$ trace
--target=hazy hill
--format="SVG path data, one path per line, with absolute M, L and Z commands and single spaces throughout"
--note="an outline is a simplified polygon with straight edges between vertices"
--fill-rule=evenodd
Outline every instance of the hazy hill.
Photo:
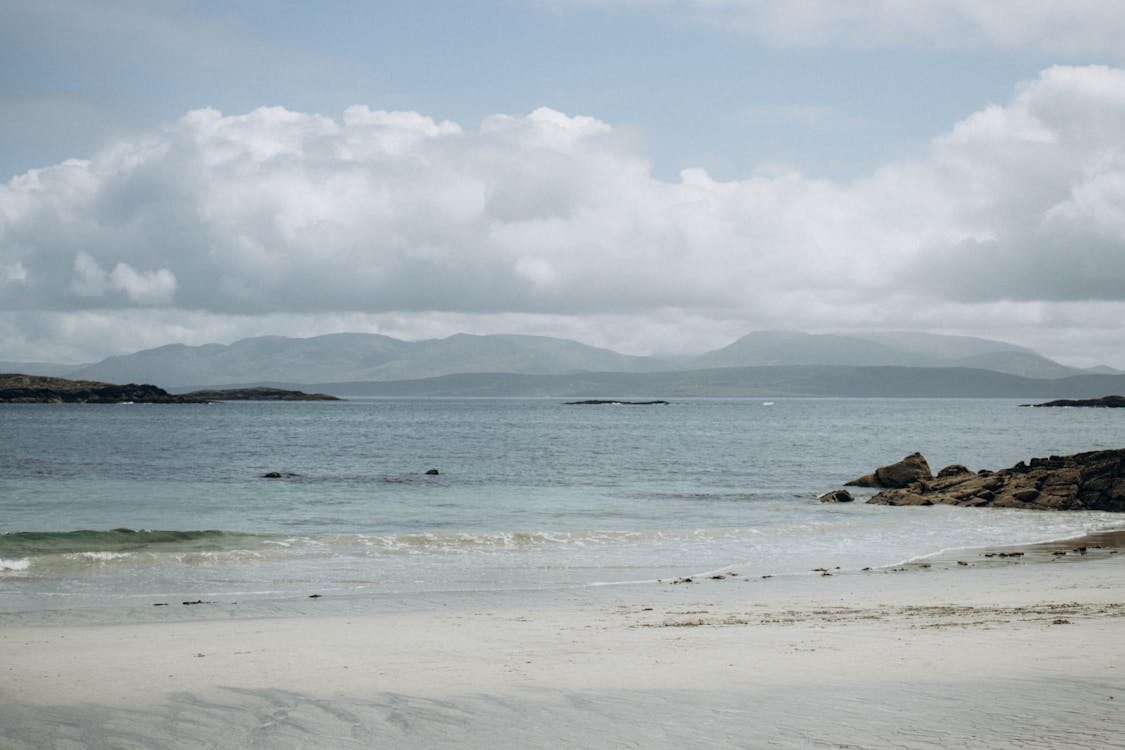
M 1028 349 L 985 339 L 899 332 L 862 335 L 809 334 L 800 332 L 774 331 L 750 333 L 725 347 L 698 356 L 670 358 L 630 356 L 564 339 L 521 335 L 460 335 L 421 341 L 406 341 L 375 334 L 335 334 L 302 339 L 275 336 L 246 339 L 227 345 L 188 346 L 176 344 L 107 359 L 96 364 L 67 372 L 67 377 L 115 382 L 155 383 L 170 388 L 259 385 L 273 383 L 296 384 L 401 381 L 474 373 L 504 373 L 522 375 L 562 375 L 582 373 L 628 373 L 707 370 L 718 368 L 810 365 L 834 367 L 965 367 L 1027 377 L 1058 378 L 1083 373 L 1050 360 Z
M 963 367 L 983 369 L 1030 377 L 1052 378 L 1080 374 L 1080 370 L 1067 367 L 1042 356 L 1032 350 L 1003 342 L 979 338 L 907 332 L 888 332 L 859 335 L 811 334 L 794 331 L 763 331 L 748 334 L 724 348 L 699 356 L 689 363 L 688 367 L 750 367 L 780 365 Z
M 0 373 L 18 373 L 48 377 L 65 377 L 79 369 L 89 366 L 88 364 L 66 364 L 39 362 L 0 361 Z
M 939 360 L 866 338 L 831 334 L 810 334 L 794 331 L 762 331 L 750 333 L 723 348 L 698 356 L 688 364 L 691 368 L 708 367 L 733 367 L 791 365 L 832 365 L 843 366 L 888 365 L 921 366 L 937 364 Z
M 375 334 L 334 334 L 304 339 L 277 337 L 258 337 L 224 345 L 188 346 L 177 344 L 111 358 L 69 374 L 73 377 L 121 382 L 150 382 L 172 387 L 250 384 L 273 382 L 303 383 L 351 380 L 377 381 L 422 378 L 469 372 L 560 373 L 587 371 L 635 371 L 659 366 L 659 360 L 629 356 L 567 340 L 546 337 L 510 335 L 476 336 L 461 334 L 442 339 L 410 342 Z

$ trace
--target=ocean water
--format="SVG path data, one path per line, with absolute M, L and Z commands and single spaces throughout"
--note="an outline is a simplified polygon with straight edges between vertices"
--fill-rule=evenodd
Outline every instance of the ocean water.
M 234 402 L 205 405 L 0 405 L 0 622 L 89 622 L 179 616 L 200 610 L 219 617 L 437 607 L 468 601 L 516 601 L 535 596 L 580 598 L 618 586 L 649 586 L 678 577 L 733 571 L 745 576 L 811 575 L 817 566 L 848 571 L 890 565 L 954 548 L 1065 538 L 1125 524 L 1113 514 L 821 504 L 816 496 L 918 449 L 936 470 L 950 463 L 998 469 L 1032 457 L 1125 446 L 1125 415 L 1116 410 L 1019 408 L 1019 401 L 934 399 L 694 399 L 653 406 L 569 405 L 557 399 L 352 399 L 339 402 L 277 403 Z M 186 601 L 206 601 L 208 608 L 182 607 Z

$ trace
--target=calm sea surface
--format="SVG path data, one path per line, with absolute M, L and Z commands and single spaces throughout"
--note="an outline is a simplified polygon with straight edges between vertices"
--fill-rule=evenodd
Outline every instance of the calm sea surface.
M 949 548 L 1061 538 L 1123 524 L 1111 514 L 820 504 L 817 495 L 918 449 L 935 469 L 957 462 L 975 469 L 1004 467 L 1032 457 L 1125 446 L 1125 413 L 1106 409 L 1029 409 L 1007 400 L 780 399 L 684 400 L 665 406 L 567 406 L 560 400 L 352 400 L 337 402 L 182 405 L 0 405 L 0 616 L 10 621 L 68 621 L 152 617 L 156 603 L 209 602 L 211 616 L 253 616 L 328 606 L 350 609 L 437 606 L 467 597 L 557 595 L 574 596 L 610 585 L 646 586 L 659 579 L 729 570 L 748 576 L 800 574 L 821 566 L 850 570 L 892 564 Z M 271 470 L 288 474 L 279 480 L 261 477 Z

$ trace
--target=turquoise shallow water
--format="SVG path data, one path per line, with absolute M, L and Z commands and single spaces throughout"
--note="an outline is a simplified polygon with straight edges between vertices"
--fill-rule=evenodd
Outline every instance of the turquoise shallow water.
M 730 569 L 749 575 L 805 574 L 818 565 L 849 569 L 885 565 L 951 548 L 1067 537 L 1121 523 L 1110 515 L 820 504 L 815 496 L 917 449 L 935 470 L 949 463 L 995 469 L 1037 456 L 1125 446 L 1125 415 L 1114 410 L 1030 409 L 1002 400 L 777 399 L 770 406 L 758 400 L 684 400 L 665 406 L 569 406 L 558 400 L 353 400 L 325 403 L 229 403 L 206 405 L 3 405 L 0 413 L 0 616 L 95 617 L 178 600 L 239 601 L 235 615 L 270 613 L 278 602 L 317 593 L 347 601 L 351 607 L 432 605 L 456 597 L 580 591 L 608 585 L 647 585 L 656 579 Z M 264 479 L 271 470 L 288 474 L 282 479 Z

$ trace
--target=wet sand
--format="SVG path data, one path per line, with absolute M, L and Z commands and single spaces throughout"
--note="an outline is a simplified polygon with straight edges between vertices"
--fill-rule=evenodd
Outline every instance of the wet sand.
M 769 580 L 732 575 L 592 592 L 588 601 L 437 612 L 95 626 L 14 627 L 0 631 L 0 748 L 228 748 L 742 747 L 755 748 L 1122 747 L 1125 726 L 1125 552 L 1118 555 L 1125 533 L 1030 547 L 957 551 L 892 569 L 850 573 L 827 570 Z

